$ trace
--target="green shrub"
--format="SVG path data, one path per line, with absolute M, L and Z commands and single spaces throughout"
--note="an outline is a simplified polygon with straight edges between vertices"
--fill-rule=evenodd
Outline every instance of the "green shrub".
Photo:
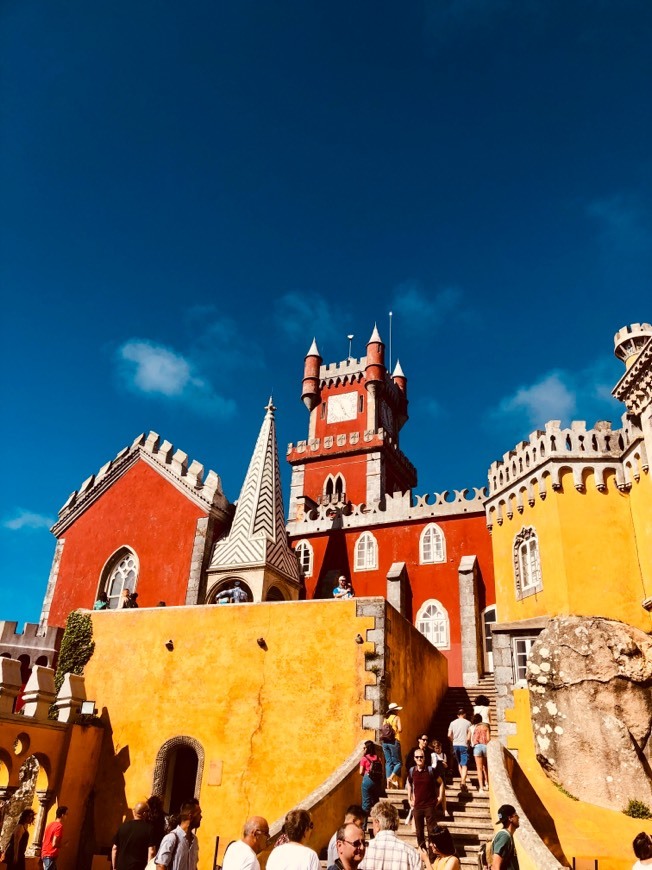
M 624 814 L 633 818 L 642 819 L 652 819 L 652 812 L 648 806 L 648 805 L 641 801 L 636 799 L 630 799 L 627 806 L 623 811 Z
M 60 648 L 55 676 L 55 691 L 59 692 L 66 673 L 82 675 L 85 667 L 94 652 L 95 644 L 92 638 L 92 621 L 89 615 L 73 611 L 68 616 L 65 629 Z M 55 709 L 51 707 L 48 718 L 57 719 L 57 713 Z

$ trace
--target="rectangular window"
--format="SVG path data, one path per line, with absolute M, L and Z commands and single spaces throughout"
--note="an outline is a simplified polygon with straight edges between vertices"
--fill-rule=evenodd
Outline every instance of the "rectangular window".
M 531 636 L 527 637 L 517 637 L 513 639 L 512 645 L 513 661 L 514 683 L 516 685 L 525 683 L 526 679 L 527 665 L 528 658 L 532 647 L 536 640 L 536 636 Z

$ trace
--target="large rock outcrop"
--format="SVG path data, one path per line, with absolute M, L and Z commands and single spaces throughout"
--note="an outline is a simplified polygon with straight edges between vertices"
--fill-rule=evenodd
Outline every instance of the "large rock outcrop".
M 553 780 L 577 798 L 612 809 L 622 810 L 631 797 L 652 805 L 651 745 L 652 713 L 652 639 L 644 632 L 623 623 L 600 618 L 578 617 L 559 617 L 551 620 L 532 648 L 527 666 L 534 734 L 538 758 Z

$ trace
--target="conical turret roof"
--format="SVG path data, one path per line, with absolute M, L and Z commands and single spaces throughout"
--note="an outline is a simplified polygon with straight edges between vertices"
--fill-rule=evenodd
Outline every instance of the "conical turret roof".
M 376 342 L 383 343 L 378 330 L 376 322 L 375 322 L 373 331 L 368 343 Z

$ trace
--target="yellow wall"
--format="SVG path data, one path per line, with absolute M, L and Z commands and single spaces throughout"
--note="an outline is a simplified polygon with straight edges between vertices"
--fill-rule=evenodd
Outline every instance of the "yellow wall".
M 515 689 L 514 694 L 514 709 L 507 711 L 507 718 L 517 724 L 517 733 L 508 739 L 508 749 L 518 751 L 518 767 L 512 772 L 512 783 L 516 794 L 526 814 L 541 837 L 561 861 L 562 854 L 571 866 L 573 857 L 580 859 L 598 859 L 600 870 L 630 870 L 635 859 L 631 846 L 632 841 L 639 832 L 651 828 L 648 821 L 629 818 L 621 813 L 569 798 L 560 791 L 546 775 L 536 759 L 532 733 L 529 694 L 527 689 Z M 523 868 L 535 867 L 528 860 L 519 845 L 519 861 Z
M 626 622 L 647 631 L 652 630 L 652 616 L 641 608 L 643 589 L 629 494 L 618 491 L 613 475 L 604 477 L 608 489 L 603 494 L 596 489 L 592 473 L 585 476 L 585 492 L 579 492 L 574 488 L 572 473 L 562 474 L 562 491 L 554 492 L 549 482 L 545 502 L 537 496 L 533 508 L 525 503 L 522 515 L 515 510 L 511 520 L 505 516 L 502 526 L 494 523 L 492 533 L 498 615 L 499 622 L 511 622 L 533 617 L 571 614 L 601 616 Z M 513 558 L 514 539 L 522 527 L 535 527 L 539 542 L 543 588 L 540 592 L 516 601 Z M 650 497 L 637 491 L 636 496 L 642 518 L 640 525 L 646 528 L 652 541 Z
M 652 481 L 648 473 L 643 472 L 639 465 L 639 482 L 634 481 L 630 493 L 631 510 L 634 524 L 642 577 L 641 586 L 641 599 L 652 596 Z
M 87 696 L 93 698 L 110 728 L 106 733 L 95 799 L 95 826 L 98 845 L 109 845 L 127 807 L 151 793 L 157 752 L 165 741 L 181 734 L 198 740 L 206 754 L 200 797 L 204 815 L 200 836 L 202 870 L 211 866 L 215 835 L 221 836 L 221 849 L 240 834 L 243 821 L 251 814 L 263 814 L 271 823 L 292 808 L 331 774 L 369 733 L 362 730 L 362 716 L 373 713 L 371 701 L 365 699 L 365 686 L 376 684 L 375 674 L 365 670 L 365 653 L 374 651 L 371 643 L 356 644 L 355 636 L 375 627 L 372 616 L 356 617 L 356 600 L 143 609 L 92 613 L 95 652 L 85 671 Z M 388 679 L 403 705 L 406 733 L 409 738 L 430 719 L 432 701 L 445 691 L 446 661 L 412 626 L 391 610 Z M 221 785 L 209 785 L 209 771 L 222 765 Z M 313 846 L 319 849 L 331 836 L 316 828 Z M 402 684 L 408 670 L 419 683 Z M 267 652 L 257 646 L 258 637 L 266 639 Z M 169 638 L 175 645 L 171 653 L 164 646 Z M 392 609 L 379 599 L 382 613 Z

